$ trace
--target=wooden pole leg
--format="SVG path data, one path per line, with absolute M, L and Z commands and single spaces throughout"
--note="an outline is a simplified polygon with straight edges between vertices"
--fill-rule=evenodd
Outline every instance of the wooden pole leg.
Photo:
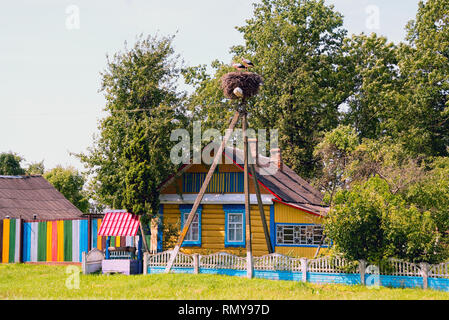
M 247 115 L 245 111 L 242 115 L 242 125 L 244 144 L 244 181 L 245 203 L 245 216 L 246 238 L 247 260 L 247 278 L 253 278 L 253 263 L 252 248 L 251 229 L 250 206 L 249 181 L 248 162 L 248 147 L 247 124 Z
M 274 251 L 272 247 L 271 240 L 268 227 L 266 220 L 265 214 L 261 197 L 259 184 L 258 181 L 254 164 L 250 164 L 251 173 L 252 177 L 253 175 L 253 180 L 255 187 L 258 205 L 261 220 L 264 232 L 267 248 L 269 254 L 273 253 Z

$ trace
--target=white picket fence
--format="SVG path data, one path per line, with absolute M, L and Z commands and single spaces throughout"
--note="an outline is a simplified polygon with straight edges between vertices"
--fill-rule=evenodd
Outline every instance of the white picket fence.
M 447 263 L 436 264 L 438 265 L 432 265 L 429 270 L 429 277 L 440 278 L 449 278 L 448 273 L 449 275 L 449 262 L 445 262 Z
M 316 259 L 294 258 L 276 253 L 253 258 L 253 264 L 254 270 L 263 270 L 280 271 L 301 272 L 304 268 L 304 263 L 307 264 L 306 272 L 327 273 L 360 273 L 360 266 L 358 261 L 349 261 L 341 257 L 330 256 Z M 366 266 L 366 273 L 377 273 L 381 275 L 408 276 L 422 276 L 424 271 L 428 277 L 441 278 L 449 278 L 449 262 L 443 263 L 437 265 L 417 264 L 395 259 L 389 259 L 387 262 L 379 266 Z M 189 268 L 220 269 L 246 270 L 246 258 L 224 252 L 220 252 L 208 255 L 202 255 L 194 254 L 190 255 L 179 252 L 175 261 L 173 267 Z M 166 267 L 172 253 L 172 249 L 164 252 L 146 255 L 146 263 L 147 267 Z
M 147 265 L 154 267 L 165 267 L 170 259 L 173 250 L 169 250 L 163 252 L 154 254 L 150 254 L 147 259 Z M 194 259 L 192 255 L 188 255 L 181 252 L 179 252 L 172 267 L 178 267 L 189 268 L 193 267 Z
M 284 271 L 301 272 L 301 259 L 296 258 L 292 258 L 281 254 L 274 253 L 260 257 L 253 258 L 254 270 L 265 270 L 280 271 Z
M 379 270 L 379 274 L 383 275 L 406 276 L 422 276 L 422 266 L 417 264 L 404 261 L 397 259 L 392 258 L 385 263 L 380 266 Z
M 325 257 L 309 260 L 308 265 L 308 272 L 333 273 L 359 273 L 358 263 L 353 263 L 341 257 Z
M 224 252 L 221 252 L 203 256 L 199 255 L 199 267 L 209 269 L 224 269 L 245 270 L 246 268 L 246 258 L 239 257 L 235 255 Z

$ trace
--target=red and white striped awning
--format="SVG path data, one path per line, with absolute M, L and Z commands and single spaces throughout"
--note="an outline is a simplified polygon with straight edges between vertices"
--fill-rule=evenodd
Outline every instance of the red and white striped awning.
M 139 224 L 139 216 L 127 212 L 119 211 L 114 211 L 112 212 L 106 212 L 98 231 L 98 236 L 136 236 L 138 230 Z

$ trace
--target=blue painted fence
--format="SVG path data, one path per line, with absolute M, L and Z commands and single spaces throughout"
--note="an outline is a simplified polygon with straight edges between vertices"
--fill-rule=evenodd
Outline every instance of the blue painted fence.
M 328 257 L 312 260 L 292 258 L 278 254 L 272 254 L 254 259 L 254 277 L 275 280 L 302 281 L 319 284 L 338 284 L 351 285 L 382 286 L 396 288 L 426 288 L 445 291 L 449 291 L 449 275 L 447 271 L 449 263 L 432 266 L 427 265 L 427 270 L 423 264 L 421 270 L 418 265 L 397 260 L 392 260 L 389 272 L 390 274 L 383 274 L 382 268 L 377 268 L 379 273 L 371 272 L 373 266 L 366 267 L 364 263 L 354 264 L 335 257 Z M 211 274 L 246 277 L 246 259 L 222 252 L 207 256 L 179 254 L 171 271 L 175 273 L 202 274 Z M 165 273 L 165 268 L 172 252 L 166 251 L 161 253 L 145 256 L 144 273 L 149 274 Z M 335 270 L 352 267 L 353 272 L 335 272 Z

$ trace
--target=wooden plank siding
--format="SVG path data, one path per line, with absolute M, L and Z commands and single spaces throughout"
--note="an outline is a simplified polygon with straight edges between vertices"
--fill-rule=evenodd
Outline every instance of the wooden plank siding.
M 202 205 L 201 224 L 202 232 L 201 243 L 201 247 L 189 247 L 185 246 L 180 250 L 186 253 L 196 253 L 207 254 L 219 251 L 223 251 L 239 255 L 243 255 L 247 253 L 245 247 L 225 247 L 225 213 L 222 205 L 210 205 Z M 251 205 L 251 215 L 252 237 L 253 251 L 256 256 L 268 254 L 263 228 L 258 207 L 256 204 Z M 179 235 L 180 223 L 180 212 L 179 205 L 173 204 L 164 204 L 163 209 L 163 219 L 166 229 L 177 229 Z M 172 235 L 170 239 L 165 233 L 164 236 L 164 250 L 173 248 L 177 238 L 177 234 Z M 268 225 L 270 222 L 270 206 L 266 205 L 264 208 L 265 215 Z
M 310 224 L 322 224 L 322 218 L 302 211 L 288 206 L 280 203 L 275 203 L 274 205 L 275 223 L 287 223 Z M 275 246 L 275 252 L 286 255 L 300 257 L 313 258 L 318 247 L 285 246 Z M 325 252 L 328 249 L 322 248 L 319 252 L 320 254 Z M 273 234 L 272 237 L 274 237 L 277 235 Z
M 184 174 L 182 174 L 172 183 L 166 186 L 161 190 L 161 194 L 177 194 L 181 193 L 188 194 L 195 194 L 198 192 L 189 192 L 183 191 L 183 184 Z M 233 164 L 219 164 L 218 166 L 217 173 L 224 173 L 237 172 L 243 173 L 243 171 L 237 166 Z M 203 174 L 208 172 L 208 167 L 204 165 L 200 164 L 195 164 L 186 169 L 185 173 L 191 173 L 189 174 L 199 173 L 203 173 Z M 249 184 L 250 193 L 255 195 L 255 187 L 251 178 Z M 261 194 L 271 194 L 265 187 L 261 187 L 260 190 Z M 230 194 L 237 193 L 242 193 L 243 191 L 239 192 L 226 192 Z M 224 193 L 222 192 L 211 192 L 207 191 L 206 193 Z M 214 187 L 218 190 L 218 185 Z M 209 189 L 213 190 L 212 185 Z

